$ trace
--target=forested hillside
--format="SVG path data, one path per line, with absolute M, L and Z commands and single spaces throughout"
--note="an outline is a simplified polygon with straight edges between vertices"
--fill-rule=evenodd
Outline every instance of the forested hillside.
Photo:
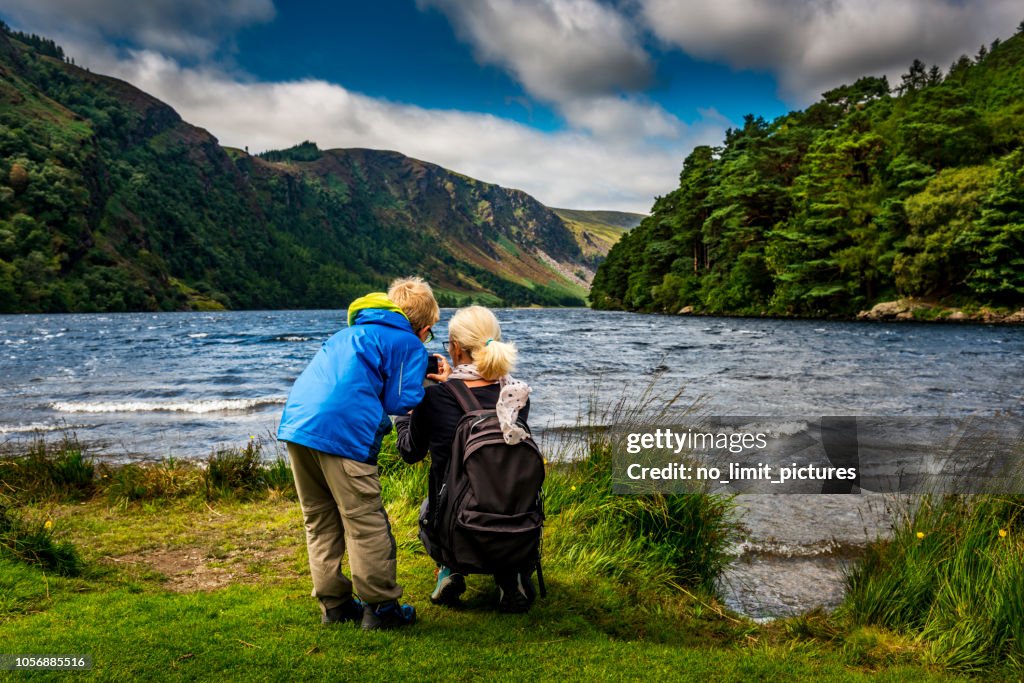
M 181 120 L 174 109 L 124 82 L 76 68 L 53 41 L 0 28 L 0 313 L 18 312 L 337 307 L 398 275 L 417 273 L 431 279 L 446 305 L 474 299 L 491 303 L 581 305 L 594 261 L 584 256 L 565 222 L 527 194 L 481 182 L 393 152 L 366 150 L 319 150 L 312 142 L 259 157 L 221 146 L 212 135 Z
M 881 301 L 910 296 L 951 306 L 1020 308 L 1024 303 L 1024 41 L 1020 29 L 1012 39 L 982 48 L 974 58 L 963 56 L 946 71 L 916 61 L 893 90 L 885 78 L 867 77 L 825 93 L 819 102 L 770 122 L 749 115 L 741 128 L 728 131 L 722 147 L 698 147 L 685 160 L 678 189 L 656 200 L 651 215 L 613 247 L 594 279 L 590 300 L 596 308 L 675 312 L 690 306 L 695 312 L 758 315 L 848 316 Z

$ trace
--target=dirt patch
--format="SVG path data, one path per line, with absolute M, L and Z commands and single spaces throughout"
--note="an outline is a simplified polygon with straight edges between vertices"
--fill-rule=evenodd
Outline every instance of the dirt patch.
M 148 569 L 165 577 L 163 586 L 171 591 L 182 593 L 215 590 L 233 584 L 251 584 L 276 576 L 295 576 L 293 560 L 296 548 L 283 546 L 271 547 L 252 547 L 224 552 L 213 552 L 206 548 L 192 546 L 177 548 L 159 548 L 104 559 L 122 566 L 128 565 L 141 569 Z

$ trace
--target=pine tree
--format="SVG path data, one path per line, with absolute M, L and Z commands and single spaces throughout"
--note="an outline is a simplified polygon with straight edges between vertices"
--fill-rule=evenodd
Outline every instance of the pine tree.
M 901 77 L 901 84 L 898 89 L 899 94 L 904 94 L 922 89 L 927 85 L 927 72 L 925 64 L 919 59 L 915 59 L 911 65 L 908 72 Z

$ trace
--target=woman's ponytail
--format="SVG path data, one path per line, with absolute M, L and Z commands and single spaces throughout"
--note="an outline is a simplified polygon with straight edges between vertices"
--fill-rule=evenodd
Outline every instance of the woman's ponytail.
M 514 367 L 517 355 L 515 345 L 491 339 L 483 346 L 472 353 L 473 358 L 479 372 L 484 378 L 490 380 L 497 379 L 510 373 Z

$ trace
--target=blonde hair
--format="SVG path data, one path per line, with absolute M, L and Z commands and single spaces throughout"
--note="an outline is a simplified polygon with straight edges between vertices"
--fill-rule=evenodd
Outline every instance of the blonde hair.
M 470 306 L 457 310 L 448 324 L 449 335 L 462 349 L 470 354 L 481 376 L 485 379 L 494 380 L 510 373 L 515 365 L 517 354 L 515 345 L 501 341 L 501 330 L 497 318 L 491 310 L 482 306 Z
M 416 332 L 424 327 L 431 326 L 438 322 L 440 318 L 439 307 L 434 297 L 430 285 L 421 278 L 414 277 L 398 278 L 391 282 L 387 294 L 389 299 L 403 310 Z

